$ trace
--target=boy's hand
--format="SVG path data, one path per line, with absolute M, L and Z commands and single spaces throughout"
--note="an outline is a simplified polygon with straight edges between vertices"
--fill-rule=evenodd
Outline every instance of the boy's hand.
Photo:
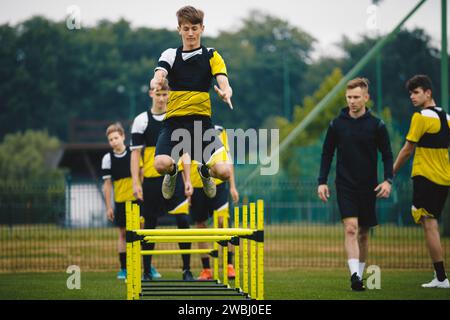
M 112 223 L 114 220 L 114 213 L 112 208 L 108 208 L 106 213 L 108 220 L 110 220 Z
M 231 88 L 225 90 L 221 90 L 216 84 L 214 87 L 214 88 L 216 92 L 222 100 L 228 104 L 231 109 L 233 109 L 233 106 L 231 102 L 232 91 Z
M 150 89 L 153 91 L 157 91 L 161 90 L 162 87 L 164 83 L 164 79 L 162 78 L 153 78 L 150 82 Z
M 236 188 L 230 188 L 230 194 L 234 204 L 237 205 L 239 201 L 239 194 Z
M 133 184 L 133 194 L 136 199 L 142 201 L 144 201 L 143 197 L 143 193 L 142 186 L 139 184 Z
M 187 181 L 184 183 L 185 187 L 185 195 L 188 199 L 189 198 L 192 196 L 193 192 L 193 187 L 190 181 Z

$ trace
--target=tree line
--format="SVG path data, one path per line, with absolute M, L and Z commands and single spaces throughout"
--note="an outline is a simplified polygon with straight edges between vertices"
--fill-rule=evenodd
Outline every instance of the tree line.
M 123 19 L 116 22 L 102 20 L 92 27 L 72 30 L 67 29 L 65 22 L 56 22 L 37 16 L 16 25 L 3 24 L 0 28 L 0 140 L 9 133 L 31 129 L 44 129 L 63 141 L 68 141 L 68 125 L 72 119 L 95 120 L 123 120 L 146 109 L 151 102 L 145 91 L 160 54 L 166 48 L 179 46 L 180 40 L 176 30 L 144 28 L 132 28 L 129 22 Z M 213 94 L 213 120 L 229 128 L 256 128 L 274 125 L 273 119 L 287 116 L 284 109 L 285 85 L 289 85 L 290 117 L 289 121 L 306 110 L 300 111 L 314 100 L 314 94 L 321 88 L 326 88 L 327 78 L 335 76 L 337 68 L 344 75 L 374 44 L 379 38 L 365 35 L 355 42 L 344 37 L 338 45 L 343 53 L 342 57 L 323 57 L 314 61 L 312 55 L 316 39 L 305 31 L 269 14 L 253 11 L 243 20 L 239 29 L 235 31 L 220 32 L 216 37 L 204 37 L 203 42 L 205 46 L 217 48 L 227 63 L 230 81 L 234 90 L 233 101 L 236 109 L 232 112 Z M 438 101 L 440 96 L 439 75 L 440 69 L 439 50 L 433 47 L 431 38 L 421 29 L 403 31 L 381 52 L 383 107 L 390 108 L 393 122 L 403 135 L 407 129 L 408 120 L 413 110 L 404 87 L 405 80 L 417 73 L 428 73 L 436 83 L 435 94 Z M 375 98 L 376 86 L 376 70 L 374 60 L 360 73 L 371 81 L 371 95 Z M 322 132 L 323 124 L 328 119 L 322 118 L 318 127 L 310 127 L 313 132 Z M 335 104 L 344 106 L 345 102 L 342 96 Z M 135 102 L 135 109 L 130 109 L 131 101 Z M 334 116 L 327 112 L 327 117 Z

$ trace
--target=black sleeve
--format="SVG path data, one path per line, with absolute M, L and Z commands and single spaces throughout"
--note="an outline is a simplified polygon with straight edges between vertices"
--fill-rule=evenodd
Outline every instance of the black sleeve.
M 377 132 L 377 149 L 381 152 L 382 156 L 382 160 L 384 165 L 384 178 L 385 180 L 389 179 L 393 179 L 393 156 L 391 148 L 390 140 L 388 132 L 386 127 L 383 121 L 380 121 Z
M 318 181 L 319 185 L 323 184 L 327 184 L 327 180 L 336 147 L 337 143 L 337 138 L 334 126 L 332 121 L 328 128 L 322 151 L 321 160 L 320 171 Z

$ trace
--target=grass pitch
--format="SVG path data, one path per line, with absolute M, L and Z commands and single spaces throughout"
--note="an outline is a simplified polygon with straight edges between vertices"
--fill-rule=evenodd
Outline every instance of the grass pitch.
M 450 300 L 450 289 L 422 289 L 420 284 L 431 280 L 432 274 L 431 270 L 419 270 L 381 269 L 381 289 L 362 292 L 352 292 L 349 287 L 349 273 L 347 269 L 316 269 L 282 270 L 271 270 L 266 272 L 265 295 L 266 300 L 390 300 Z M 81 290 L 67 290 L 66 282 L 69 275 L 64 272 L 58 273 L 10 273 L 0 274 L 0 300 L 26 300 L 30 299 L 43 300 L 116 300 L 125 299 L 126 284 L 122 281 L 115 279 L 115 272 L 81 272 Z M 181 279 L 181 272 L 161 270 L 164 279 Z

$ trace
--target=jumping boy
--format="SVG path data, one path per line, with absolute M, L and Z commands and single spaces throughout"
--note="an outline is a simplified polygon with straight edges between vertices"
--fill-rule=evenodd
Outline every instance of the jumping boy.
M 225 161 L 217 161 L 212 155 L 221 152 L 223 146 L 216 136 L 206 137 L 205 133 L 214 128 L 211 122 L 211 104 L 209 92 L 214 76 L 219 86 L 214 86 L 215 90 L 222 100 L 231 105 L 232 90 L 229 84 L 225 62 L 216 50 L 201 45 L 201 37 L 204 30 L 203 20 L 204 16 L 203 12 L 191 6 L 186 6 L 177 11 L 178 31 L 182 40 L 182 47 L 168 49 L 162 53 L 153 77 L 150 83 L 151 88 L 159 90 L 167 78 L 171 88 L 167 111 L 156 146 L 154 167 L 159 174 L 164 175 L 162 190 L 164 198 L 169 199 L 173 196 L 177 178 L 177 168 L 176 163 L 183 152 L 176 152 L 177 140 L 176 135 L 182 130 L 185 134 L 182 142 L 187 146 L 185 152 L 200 163 L 198 170 L 201 177 L 205 194 L 211 199 L 216 195 L 216 187 L 212 177 L 227 181 L 231 173 L 230 164 Z M 214 145 L 211 150 L 206 150 L 210 144 Z

